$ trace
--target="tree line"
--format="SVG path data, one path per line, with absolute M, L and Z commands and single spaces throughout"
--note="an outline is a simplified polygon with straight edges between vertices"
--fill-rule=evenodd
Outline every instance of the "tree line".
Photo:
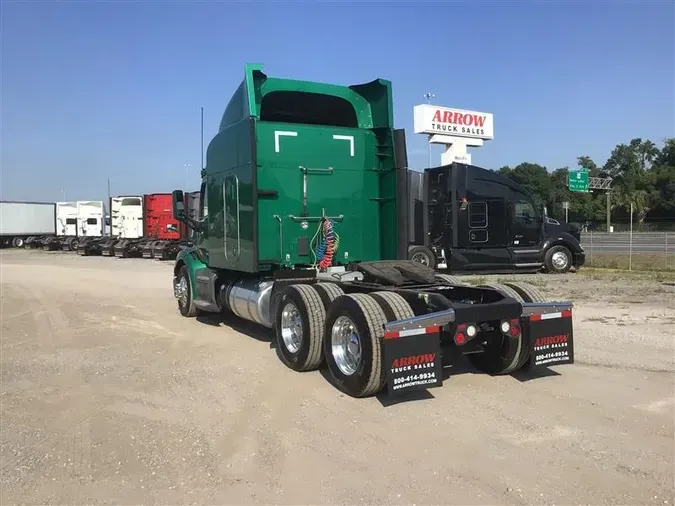
M 589 177 L 612 178 L 610 202 L 612 221 L 625 222 L 629 221 L 630 205 L 632 201 L 634 225 L 644 228 L 645 223 L 654 223 L 663 225 L 675 223 L 675 138 L 666 139 L 661 149 L 653 141 L 634 138 L 627 144 L 620 144 L 615 147 L 604 165 L 599 166 L 588 156 L 578 156 L 578 166 L 589 170 Z M 586 193 L 568 191 L 568 167 L 559 168 L 550 172 L 542 165 L 525 162 L 512 168 L 507 166 L 502 167 L 497 171 L 527 188 L 539 205 L 547 205 L 549 216 L 564 220 L 563 202 L 569 202 L 568 217 L 569 222 L 601 224 L 606 220 L 606 191 L 596 190 Z

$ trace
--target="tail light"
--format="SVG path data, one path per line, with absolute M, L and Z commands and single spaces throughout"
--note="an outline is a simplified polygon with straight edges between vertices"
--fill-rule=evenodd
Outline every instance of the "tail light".
M 472 339 L 478 334 L 478 329 L 475 325 L 471 324 L 458 324 L 453 338 L 456 345 L 461 345 L 465 344 L 468 340 Z
M 512 319 L 508 322 L 502 322 L 502 332 L 504 327 L 503 323 L 508 323 L 508 331 L 503 333 L 507 333 L 509 334 L 513 337 L 519 337 L 521 334 L 521 328 L 519 319 Z
M 466 340 L 466 329 L 467 325 L 465 324 L 461 324 L 457 325 L 456 330 L 454 336 L 454 341 L 456 345 L 461 345 L 465 344 Z

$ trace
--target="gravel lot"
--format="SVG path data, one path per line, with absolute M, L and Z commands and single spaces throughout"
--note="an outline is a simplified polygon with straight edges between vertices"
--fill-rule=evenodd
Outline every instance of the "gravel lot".
M 285 368 L 270 348 L 269 335 L 237 321 L 234 328 L 218 321 L 181 318 L 171 293 L 171 264 L 140 259 L 82 258 L 68 253 L 6 250 L 0 253 L 2 298 L 1 387 L 1 504 L 206 504 L 280 503 L 288 504 L 672 504 L 675 499 L 674 472 L 675 286 L 653 277 L 582 273 L 562 276 L 523 276 L 553 298 L 574 300 L 576 364 L 554 368 L 555 373 L 533 379 L 485 376 L 460 363 L 443 388 L 431 390 L 431 395 L 388 406 L 375 397 L 357 400 L 339 394 L 319 372 L 300 374 Z

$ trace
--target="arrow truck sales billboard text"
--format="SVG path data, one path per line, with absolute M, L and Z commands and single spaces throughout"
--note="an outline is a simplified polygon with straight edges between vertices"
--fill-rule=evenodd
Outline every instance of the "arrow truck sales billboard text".
M 490 140 L 494 138 L 494 125 L 493 114 L 481 112 L 434 106 L 427 104 L 414 106 L 414 133 L 434 134 Z

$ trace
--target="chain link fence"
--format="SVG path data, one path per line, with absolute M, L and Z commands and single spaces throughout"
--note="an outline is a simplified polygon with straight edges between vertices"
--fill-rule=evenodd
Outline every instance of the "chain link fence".
M 581 243 L 586 253 L 586 266 L 591 267 L 611 268 L 613 269 L 675 271 L 675 232 L 617 232 L 611 233 L 590 231 L 581 233 Z

